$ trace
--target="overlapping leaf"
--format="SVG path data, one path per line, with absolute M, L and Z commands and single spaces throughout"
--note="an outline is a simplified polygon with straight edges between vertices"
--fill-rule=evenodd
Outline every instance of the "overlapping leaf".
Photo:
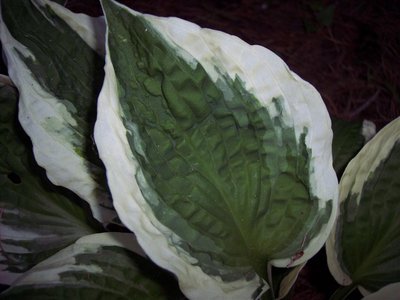
M 89 219 L 86 211 L 75 203 L 77 199 L 68 194 L 63 195 L 55 191 L 51 184 L 43 178 L 41 170 L 34 166 L 31 150 L 31 144 L 23 139 L 23 131 L 17 124 L 17 90 L 2 78 L 0 84 L 0 219 L 0 283 L 11 284 L 16 278 L 39 262 L 63 248 L 69 245 L 82 236 L 95 232 L 96 228 L 94 221 Z
M 331 135 L 329 118 L 319 94 L 309 85 L 293 74 L 279 58 L 262 47 L 250 46 L 237 38 L 215 31 L 202 29 L 191 23 L 174 18 L 159 18 L 139 14 L 111 1 L 102 1 L 108 27 L 106 78 L 99 100 L 99 112 L 95 135 L 101 157 L 107 168 L 108 179 L 117 210 L 124 224 L 136 233 L 142 246 L 152 259 L 178 276 L 183 291 L 191 298 L 247 298 L 256 297 L 265 284 L 268 263 L 284 267 L 301 264 L 316 253 L 324 243 L 334 219 L 337 182 L 331 163 Z
M 385 286 L 376 292 L 375 292 L 364 297 L 363 300 L 396 300 L 399 298 L 400 292 L 400 282 L 396 282 L 398 283 L 393 283 L 386 286 Z
M 396 119 L 380 131 L 359 153 L 347 166 L 340 183 L 340 212 L 336 226 L 329 239 L 327 245 L 328 264 L 331 272 L 339 284 L 352 287 L 360 286 L 362 291 L 374 292 L 388 284 L 396 282 L 400 279 L 400 204 L 399 200 L 400 188 L 400 119 Z
M 86 236 L 37 265 L 15 282 L 13 286 L 0 295 L 0 299 L 85 299 L 144 299 L 172 299 L 176 300 L 183 299 L 175 281 L 163 271 L 158 270 L 143 258 L 136 254 L 136 245 L 131 233 L 103 233 Z
M 333 165 L 335 170 L 338 175 L 341 175 L 349 161 L 354 157 L 368 140 L 372 138 L 375 133 L 375 126 L 372 122 L 365 120 L 362 122 L 351 122 L 333 118 L 332 121 L 333 139 L 332 143 Z
M 73 191 L 90 204 L 95 217 L 106 225 L 116 221 L 116 217 L 107 188 L 103 166 L 99 159 L 91 137 L 96 115 L 96 106 L 97 96 L 103 80 L 103 57 L 96 52 L 102 52 L 104 36 L 104 19 L 94 19 L 81 14 L 75 15 L 60 5 L 46 0 L 1 0 L 0 31 L 2 45 L 10 76 L 20 92 L 19 119 L 24 129 L 32 140 L 36 161 L 46 169 L 49 178 L 54 184 L 64 186 Z
M 270 269 L 272 281 L 271 285 L 273 290 L 273 294 L 268 294 L 268 298 L 264 299 L 277 299 L 277 300 L 289 298 L 290 300 L 290 295 L 288 298 L 288 295 L 293 287 L 301 271 L 306 264 L 305 262 L 301 264 L 294 267 L 284 268 L 275 268 L 273 267 Z

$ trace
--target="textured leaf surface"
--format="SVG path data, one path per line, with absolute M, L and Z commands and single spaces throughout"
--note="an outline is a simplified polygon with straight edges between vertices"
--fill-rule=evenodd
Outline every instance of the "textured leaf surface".
M 339 283 L 343 285 L 356 284 L 370 291 L 376 291 L 386 285 L 397 281 L 400 277 L 400 204 L 399 200 L 400 188 L 400 119 L 396 119 L 379 132 L 359 153 L 347 166 L 340 183 L 340 212 L 336 227 L 329 239 L 327 245 L 328 262 L 331 272 Z
M 39 176 L 44 174 L 34 167 L 29 143 L 22 139 L 23 131 L 17 124 L 17 92 L 15 88 L 5 83 L 1 79 L 0 86 L 0 218 L 0 283 L 10 284 L 14 279 L 37 263 L 61 249 L 72 243 L 79 238 L 95 231 L 86 215 L 85 210 L 74 203 L 75 199 L 56 192 L 50 183 Z
M 90 203 L 94 216 L 104 224 L 115 221 L 116 214 L 112 207 L 111 200 L 106 187 L 104 169 L 99 159 L 91 136 L 96 116 L 96 106 L 97 96 L 103 80 L 103 59 L 91 46 L 100 52 L 102 47 L 96 44 L 96 37 L 101 35 L 100 42 L 104 39 L 101 30 L 100 21 L 83 15 L 75 15 L 60 5 L 47 0 L 23 1 L 1 0 L 1 39 L 10 76 L 20 92 L 19 116 L 20 122 L 32 141 L 36 160 L 46 169 L 49 178 L 54 184 L 65 186 Z
M 150 299 L 183 299 L 176 282 L 164 272 L 157 269 L 146 260 L 132 252 L 132 245 L 134 252 L 136 247 L 133 235 L 125 233 L 103 233 L 83 237 L 72 245 L 62 250 L 33 268 L 22 277 L 10 288 L 0 295 L 0 299 L 94 299 Z
M 105 83 L 99 99 L 99 112 L 95 135 L 101 157 L 105 163 L 109 181 L 117 210 L 123 222 L 137 234 L 140 243 L 152 259 L 178 276 L 183 290 L 189 297 L 225 297 L 248 298 L 257 294 L 256 288 L 262 286 L 260 276 L 265 278 L 268 261 L 278 266 L 296 265 L 310 258 L 324 244 L 335 213 L 336 181 L 331 165 L 329 118 L 318 94 L 312 87 L 290 72 L 281 60 L 267 50 L 257 46 L 252 47 L 237 38 L 218 32 L 202 29 L 191 23 L 174 18 L 158 18 L 139 14 L 110 1 L 102 1 L 108 26 L 108 47 Z M 240 54 L 241 58 L 230 57 L 227 52 Z

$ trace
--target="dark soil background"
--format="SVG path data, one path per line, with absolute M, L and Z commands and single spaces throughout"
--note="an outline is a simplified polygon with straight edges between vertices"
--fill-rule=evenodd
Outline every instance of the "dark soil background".
M 321 94 L 331 115 L 345 120 L 371 120 L 376 124 L 378 129 L 400 115 L 400 1 L 393 0 L 339 1 L 309 0 L 290 1 L 280 0 L 222 0 L 214 1 L 178 0 L 174 1 L 154 0 L 118 0 L 140 12 L 164 16 L 176 16 L 196 23 L 201 26 L 223 31 L 237 36 L 251 44 L 257 44 L 267 47 L 283 58 L 290 68 L 303 78 L 313 84 Z M 302 271 L 291 294 L 293 300 L 327 300 L 337 287 L 326 266 L 324 250 L 312 259 Z M 83 12 L 93 16 L 101 15 L 101 9 L 98 0 L 68 0 L 66 6 L 76 12 Z M 353 299 L 358 299 L 360 295 L 353 295 Z

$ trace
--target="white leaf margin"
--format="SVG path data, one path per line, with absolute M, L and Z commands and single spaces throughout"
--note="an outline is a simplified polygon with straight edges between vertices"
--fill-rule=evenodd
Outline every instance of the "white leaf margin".
M 19 92 L 19 120 L 23 128 L 32 140 L 34 156 L 39 165 L 46 169 L 46 173 L 49 179 L 53 184 L 66 187 L 74 192 L 83 199 L 89 203 L 94 217 L 104 224 L 112 223 L 116 217 L 116 213 L 113 209 L 103 208 L 111 206 L 110 196 L 104 187 L 99 186 L 91 176 L 88 169 L 97 170 L 98 168 L 82 157 L 78 156 L 73 149 L 72 143 L 66 145 L 65 140 L 74 141 L 74 136 L 68 128 L 76 126 L 76 121 L 63 104 L 59 102 L 36 82 L 28 68 L 13 49 L 17 49 L 26 56 L 32 56 L 28 49 L 13 38 L 2 18 L 2 12 L 0 6 L 0 37 L 10 78 L 17 87 Z M 105 25 L 104 18 L 97 19 L 81 14 L 74 14 L 59 4 L 46 0 L 36 0 L 35 5 L 43 6 L 48 5 L 73 29 L 77 30 L 81 36 L 93 49 L 104 53 L 104 44 L 93 41 L 104 41 L 105 35 Z M 64 139 L 56 139 L 48 133 L 43 124 L 46 118 L 57 119 L 60 127 L 67 131 Z M 100 26 L 95 30 L 95 25 Z
M 73 271 L 84 271 L 88 273 L 102 273 L 103 271 L 100 267 L 91 265 L 80 265 L 76 264 L 75 256 L 84 253 L 96 253 L 100 247 L 111 246 L 115 246 L 127 249 L 144 257 L 144 252 L 137 243 L 135 236 L 131 233 L 105 232 L 85 236 L 79 239 L 73 244 L 60 251 L 38 264 L 18 278 L 11 286 L 14 287 L 39 284 L 41 285 L 48 284 L 55 285 L 64 283 L 59 275 L 64 272 Z
M 400 141 L 400 117 L 398 117 L 383 128 L 372 138 L 348 164 L 341 178 L 339 186 L 339 207 L 350 194 L 358 194 L 356 201 L 358 206 L 360 204 L 361 196 L 364 184 L 371 173 L 373 173 L 380 164 L 390 153 L 396 142 Z M 346 286 L 352 284 L 352 280 L 347 271 L 342 268 L 336 249 L 336 239 L 338 223 L 340 216 L 340 210 L 339 212 L 334 227 L 326 243 L 326 250 L 328 267 L 332 275 L 339 284 Z
M 115 207 L 120 216 L 123 223 L 135 232 L 139 243 L 152 260 L 159 265 L 177 275 L 181 290 L 191 299 L 229 299 L 247 299 L 260 285 L 260 278 L 251 281 L 243 280 L 239 282 L 227 284 L 223 282 L 221 278 L 213 278 L 204 273 L 200 267 L 189 264 L 188 261 L 195 265 L 195 260 L 187 255 L 183 258 L 184 253 L 178 253 L 175 248 L 170 247 L 170 240 L 180 240 L 176 235 L 158 221 L 142 196 L 137 182 L 124 180 L 121 178 L 135 178 L 138 167 L 137 163 L 132 160 L 130 151 L 125 134 L 125 128 L 120 119 L 121 110 L 118 106 L 118 96 L 116 90 L 115 76 L 113 67 L 108 56 L 106 56 L 106 65 L 105 69 L 107 78 L 105 82 L 99 98 L 98 109 L 98 117 L 95 129 L 95 139 L 99 149 L 100 155 L 106 165 L 108 182 L 112 190 L 113 197 L 117 199 L 125 199 L 126 201 L 114 202 Z M 106 162 L 105 157 L 107 157 L 107 161 L 113 160 L 112 166 Z M 138 202 L 131 200 L 132 194 Z M 169 237 L 168 241 L 165 236 Z
M 100 55 L 104 57 L 105 55 L 105 41 L 106 25 L 104 16 L 95 17 L 91 17 L 85 14 L 81 13 L 74 13 L 59 4 L 51 1 L 45 0 L 35 0 L 45 5 L 49 5 L 53 11 L 69 25 L 88 45 Z
M 307 263 L 305 262 L 301 264 L 294 267 L 292 271 L 285 277 L 283 279 L 280 284 L 279 289 L 278 297 L 277 300 L 283 300 L 289 293 L 296 282 L 297 279 L 300 273 Z
M 365 297 L 364 296 L 363 300 L 398 300 L 400 297 L 400 282 L 396 282 L 383 287 L 377 291 L 373 293 L 371 293 L 367 295 L 363 293 L 362 293 Z
M 273 260 L 269 263 L 276 267 L 286 267 L 289 263 L 293 266 L 301 264 L 309 259 L 324 245 L 335 220 L 338 194 L 338 184 L 336 175 L 332 166 L 332 153 L 331 148 L 333 136 L 329 114 L 320 95 L 314 87 L 289 69 L 287 65 L 273 52 L 261 46 L 248 44 L 239 38 L 216 30 L 202 28 L 195 24 L 175 17 L 167 18 L 157 17 L 144 14 L 145 18 L 156 28 L 177 52 L 180 56 L 190 62 L 192 56 L 203 66 L 214 82 L 218 80 L 220 76 L 215 67 L 225 72 L 233 79 L 239 77 L 245 84 L 246 89 L 255 95 L 260 102 L 267 108 L 273 118 L 275 109 L 272 99 L 278 97 L 283 96 L 284 121 L 288 127 L 294 127 L 295 133 L 298 140 L 304 128 L 310 129 L 306 137 L 306 146 L 312 150 L 310 183 L 314 193 L 320 200 L 318 209 L 325 209 L 327 201 L 332 200 L 332 213 L 328 222 L 321 231 L 320 235 L 311 240 L 307 248 L 303 249 L 304 255 L 293 263 L 290 258 Z M 192 61 L 193 68 L 197 62 Z M 139 13 L 130 10 L 134 15 Z
M 260 46 L 250 46 L 238 38 L 215 30 L 203 29 L 192 23 L 176 18 L 164 18 L 141 14 L 113 1 L 134 15 L 142 15 L 157 29 L 161 32 L 182 57 L 191 63 L 188 53 L 201 63 L 214 81 L 218 79 L 218 73 L 214 71 L 216 63 L 233 78 L 237 75 L 246 83 L 246 88 L 254 94 L 270 111 L 274 110 L 271 99 L 275 96 L 285 95 L 284 108 L 287 117 L 287 126 L 295 126 L 297 139 L 305 128 L 312 128 L 306 139 L 307 146 L 312 149 L 313 156 L 311 161 L 313 172 L 311 180 L 314 194 L 320 198 L 319 208 L 324 210 L 327 201 L 333 200 L 332 213 L 328 222 L 323 228 L 319 236 L 313 239 L 304 251 L 304 256 L 294 262 L 290 258 L 272 261 L 273 266 L 285 267 L 290 263 L 295 266 L 303 263 L 315 254 L 324 244 L 333 225 L 337 207 L 337 179 L 332 166 L 332 155 L 331 151 L 332 133 L 329 115 L 318 92 L 309 84 L 290 71 L 284 62 L 270 51 Z M 115 72 L 108 54 L 106 54 L 105 79 L 98 103 L 98 114 L 94 136 L 101 157 L 106 167 L 109 184 L 114 200 L 115 207 L 123 223 L 136 234 L 139 243 L 152 260 L 178 277 L 180 286 L 185 295 L 192 299 L 250 299 L 260 286 L 264 286 L 264 291 L 269 288 L 266 282 L 257 276 L 249 281 L 244 279 L 226 283 L 221 278 L 207 275 L 195 264 L 196 260 L 186 253 L 169 245 L 179 243 L 179 238 L 172 232 L 158 221 L 143 197 L 137 182 L 131 179 L 141 176 L 138 164 L 131 152 L 126 136 L 126 130 L 121 120 L 123 113 L 119 105 Z M 286 99 L 296 99 L 294 104 Z M 108 44 L 105 51 L 108 53 Z

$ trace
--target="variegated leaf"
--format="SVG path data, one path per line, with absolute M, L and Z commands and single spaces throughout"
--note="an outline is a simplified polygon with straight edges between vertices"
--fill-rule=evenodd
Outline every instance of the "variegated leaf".
M 45 180 L 43 170 L 34 164 L 30 144 L 17 122 L 17 91 L 5 77 L 0 77 L 0 218 L 0 284 L 10 284 L 22 274 L 39 262 L 72 243 L 82 236 L 96 232 L 99 226 L 87 216 L 86 211 L 76 203 L 79 199 L 75 196 L 55 188 L 52 184 Z
M 182 290 L 189 298 L 208 299 L 238 299 L 255 298 L 267 288 L 267 265 L 286 267 L 301 264 L 314 255 L 324 244 L 333 223 L 336 211 L 337 180 L 332 165 L 330 120 L 323 102 L 314 88 L 289 70 L 277 56 L 261 46 L 251 46 L 239 39 L 221 32 L 201 28 L 194 24 L 175 18 L 160 18 L 135 12 L 113 1 L 102 1 L 108 27 L 105 82 L 99 100 L 95 137 L 100 155 L 106 166 L 109 183 L 118 213 L 125 225 L 136 233 L 139 242 L 146 252 L 155 262 L 178 276 Z
M 399 199 L 400 189 L 400 117 L 385 127 L 369 142 L 363 148 L 348 165 L 340 182 L 340 211 L 336 225 L 327 243 L 327 253 L 329 269 L 339 284 L 344 285 L 349 292 L 357 286 L 369 292 L 374 292 L 388 284 L 397 282 L 400 277 L 400 203 Z
M 87 299 L 141 299 L 145 300 L 162 299 L 178 300 L 183 298 L 175 281 L 164 271 L 158 270 L 146 260 L 135 253 L 139 250 L 132 233 L 102 233 L 83 237 L 70 246 L 60 251 L 33 268 L 13 284 L 10 288 L 0 295 L 0 299 L 4 300 L 29 299 Z
M 104 167 L 99 159 L 92 137 L 92 132 L 96 115 L 97 96 L 103 80 L 103 58 L 100 53 L 104 52 L 104 18 L 96 19 L 80 14 L 74 14 L 56 3 L 45 0 L 2 0 L 0 10 L 0 36 L 9 74 L 20 92 L 19 119 L 24 129 L 32 140 L 35 157 L 39 165 L 46 169 L 48 177 L 54 184 L 63 186 L 71 190 L 90 203 L 94 217 L 106 225 L 117 221 L 117 217 L 112 205 L 105 178 Z

